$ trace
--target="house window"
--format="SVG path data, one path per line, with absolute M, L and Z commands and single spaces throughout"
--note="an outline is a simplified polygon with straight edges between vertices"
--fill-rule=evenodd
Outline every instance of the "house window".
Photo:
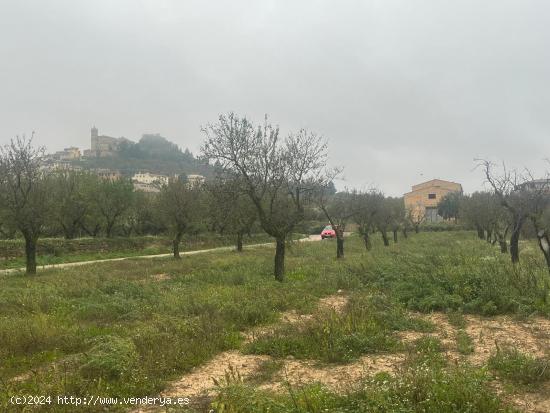
M 436 195 L 435 193 L 432 193 L 428 194 L 428 199 L 436 199 Z

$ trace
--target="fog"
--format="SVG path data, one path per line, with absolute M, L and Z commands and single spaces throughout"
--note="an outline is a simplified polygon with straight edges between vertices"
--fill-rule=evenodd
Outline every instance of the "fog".
M 411 185 L 435 177 L 462 183 L 467 193 L 482 188 L 483 174 L 475 168 L 474 158 L 490 158 L 519 168 L 529 167 L 538 175 L 547 167 L 544 158 L 550 157 L 550 47 L 550 3 L 543 1 L 449 1 L 445 0 L 361 1 L 160 1 L 111 0 L 77 1 L 1 1 L 0 16 L 0 144 L 6 144 L 13 135 L 36 132 L 36 142 L 53 152 L 69 145 L 88 149 L 90 128 L 96 124 L 101 134 L 137 140 L 144 133 L 158 133 L 198 154 L 202 138 L 200 126 L 215 121 L 219 113 L 233 111 L 261 122 L 265 112 L 284 134 L 305 126 L 329 139 L 331 164 L 345 167 L 339 188 L 376 186 L 393 196 L 409 191 Z

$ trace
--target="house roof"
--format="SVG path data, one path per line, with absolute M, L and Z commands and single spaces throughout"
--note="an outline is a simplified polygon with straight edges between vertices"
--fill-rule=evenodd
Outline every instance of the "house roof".
M 448 187 L 449 186 L 456 186 L 460 187 L 461 192 L 462 190 L 462 185 L 459 183 L 436 178 L 437 179 L 433 179 L 413 185 L 411 188 L 412 190 L 404 194 L 405 195 L 416 192 L 417 191 L 421 189 L 429 187 L 433 185 L 434 186 L 447 187 L 447 189 L 453 189 Z

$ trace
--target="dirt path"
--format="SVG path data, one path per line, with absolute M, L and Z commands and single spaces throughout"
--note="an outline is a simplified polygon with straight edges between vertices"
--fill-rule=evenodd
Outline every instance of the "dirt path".
M 160 396 L 165 397 L 188 397 L 193 404 L 213 396 L 215 392 L 215 381 L 223 380 L 227 372 L 231 370 L 238 372 L 241 378 L 245 379 L 250 377 L 258 371 L 263 363 L 273 360 L 269 355 L 254 355 L 244 354 L 237 350 L 231 350 L 219 354 L 203 365 L 197 367 L 180 379 L 172 383 Z M 299 314 L 292 310 L 281 314 L 280 322 L 274 325 L 259 327 L 243 333 L 245 343 L 251 341 L 256 337 L 282 323 L 296 324 L 304 322 L 312 318 L 312 314 Z M 337 294 L 319 299 L 318 309 L 332 309 L 339 312 L 343 310 L 349 299 L 340 290 Z M 300 380 L 296 374 L 301 371 L 306 372 L 307 368 L 298 369 L 296 365 L 283 366 L 284 370 L 293 372 L 295 379 Z M 134 413 L 142 413 L 160 411 L 158 407 L 137 408 Z M 289 360 L 284 363 L 289 363 L 293 360 Z
M 409 331 L 402 332 L 398 335 L 405 342 L 410 342 L 427 335 L 440 338 L 449 361 L 455 363 L 468 363 L 479 366 L 484 365 L 488 359 L 496 350 L 496 342 L 500 346 L 510 345 L 523 352 L 538 356 L 546 356 L 550 350 L 550 320 L 539 318 L 526 322 L 518 322 L 507 316 L 488 318 L 476 316 L 465 316 L 466 322 L 465 332 L 473 339 L 474 353 L 467 355 L 460 354 L 457 349 L 456 340 L 458 329 L 449 323 L 446 315 L 442 313 L 433 313 L 428 315 L 414 314 L 434 323 L 436 330 L 431 333 L 421 333 Z M 406 357 L 405 351 L 400 353 L 365 355 L 355 362 L 343 365 L 320 365 L 314 361 L 299 360 L 289 357 L 279 361 L 280 367 L 267 382 L 258 384 L 258 388 L 277 392 L 285 392 L 288 384 L 297 385 L 315 382 L 319 382 L 338 392 L 345 392 L 352 385 L 367 377 L 379 372 L 396 373 L 401 367 Z M 188 397 L 193 401 L 205 401 L 215 395 L 215 387 L 214 380 L 222 381 L 228 371 L 238 372 L 241 379 L 246 380 L 254 377 L 266 362 L 275 362 L 270 356 L 241 354 L 238 350 L 232 350 L 218 355 L 207 363 L 196 368 L 191 372 L 172 384 L 161 396 L 168 397 Z M 508 393 L 498 389 L 504 386 L 494 385 L 502 397 L 523 411 L 530 413 L 550 412 L 550 384 L 546 384 L 538 392 Z M 341 293 L 320 299 L 318 309 L 330 308 L 341 312 L 347 302 L 347 297 Z M 281 323 L 302 323 L 312 318 L 312 314 L 300 314 L 291 311 L 281 314 Z M 249 341 L 274 327 L 268 326 L 253 330 L 245 334 L 245 341 Z M 154 411 L 156 409 L 137 410 L 142 413 Z
M 93 264 L 120 261 L 132 259 L 149 259 L 167 257 L 172 256 L 172 253 L 166 253 L 164 254 L 144 255 L 113 258 L 74 262 L 37 266 L 37 270 L 56 268 L 60 269 Z M 208 249 L 180 252 L 180 255 L 189 255 L 202 254 L 212 252 L 229 251 L 234 249 L 233 245 L 232 246 L 220 247 Z M 310 235 L 310 236 L 296 240 L 299 242 L 304 242 L 319 241 L 321 240 L 320 236 L 314 235 Z M 25 271 L 25 268 L 15 268 L 13 269 L 8 269 L 0 270 L 0 274 L 7 274 Z M 244 246 L 245 249 L 270 246 L 274 246 L 274 243 L 262 243 L 260 244 L 253 244 Z

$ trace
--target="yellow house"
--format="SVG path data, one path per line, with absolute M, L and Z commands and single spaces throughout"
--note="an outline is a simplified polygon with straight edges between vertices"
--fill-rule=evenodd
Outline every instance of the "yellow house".
M 444 219 L 438 215 L 438 205 L 442 198 L 449 193 L 454 192 L 458 192 L 462 193 L 462 186 L 458 183 L 438 179 L 434 179 L 429 181 L 412 186 L 412 190 L 404 195 L 404 201 L 406 209 L 413 215 L 415 219 L 420 220 L 423 216 L 429 222 L 439 222 Z

